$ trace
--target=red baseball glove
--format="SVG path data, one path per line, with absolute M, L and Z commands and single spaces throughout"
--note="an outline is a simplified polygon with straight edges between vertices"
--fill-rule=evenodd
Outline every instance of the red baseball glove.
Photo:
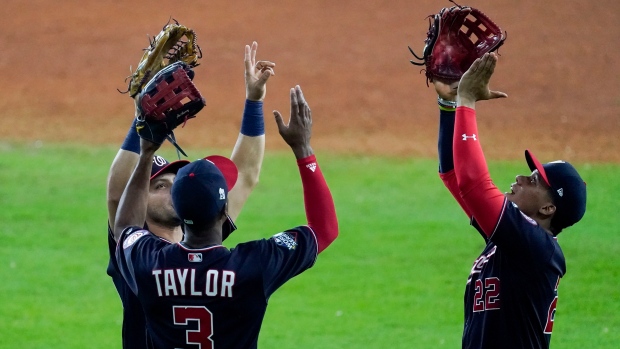
M 478 9 L 459 5 L 455 3 L 456 7 L 444 8 L 437 14 L 428 16 L 429 20 L 429 28 L 422 57 L 415 54 L 411 47 L 408 48 L 418 61 L 410 60 L 413 65 L 426 66 L 427 85 L 436 79 L 451 81 L 459 80 L 475 60 L 488 52 L 495 51 L 505 42 L 506 36 L 499 26 Z
M 194 118 L 199 111 L 205 106 L 206 102 L 192 81 L 194 73 L 190 66 L 182 62 L 176 62 L 161 70 L 146 84 L 139 94 L 136 102 L 138 111 L 136 129 L 140 137 L 161 145 L 166 138 L 182 153 L 187 156 L 175 141 L 173 131 L 178 125 L 183 124 L 190 118 Z

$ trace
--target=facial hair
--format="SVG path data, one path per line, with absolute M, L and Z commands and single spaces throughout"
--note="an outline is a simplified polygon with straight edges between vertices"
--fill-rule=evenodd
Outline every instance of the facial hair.
M 174 228 L 182 224 L 181 220 L 172 209 L 168 210 L 161 208 L 151 208 L 150 205 L 147 211 L 147 217 L 154 223 L 166 227 Z

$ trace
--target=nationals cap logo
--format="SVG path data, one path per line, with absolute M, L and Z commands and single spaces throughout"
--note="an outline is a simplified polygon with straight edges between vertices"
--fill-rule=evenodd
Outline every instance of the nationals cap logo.
M 167 161 L 162 157 L 158 155 L 155 155 L 153 159 L 154 164 L 160 167 L 161 167 L 167 164 Z

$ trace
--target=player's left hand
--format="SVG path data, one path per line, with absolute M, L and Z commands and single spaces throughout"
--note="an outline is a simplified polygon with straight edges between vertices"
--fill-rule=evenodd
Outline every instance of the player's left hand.
M 432 82 L 435 88 L 437 95 L 441 98 L 448 101 L 456 101 L 458 84 L 459 84 L 459 81 L 452 81 L 435 78 Z
M 459 83 L 457 93 L 457 101 L 462 105 L 468 105 L 480 100 L 485 100 L 508 97 L 506 93 L 498 91 L 493 91 L 489 89 L 489 82 L 492 75 L 498 59 L 497 53 L 486 53 L 480 58 L 476 59 L 470 68 L 464 74 Z
M 263 101 L 266 94 L 266 83 L 269 78 L 275 74 L 274 69 L 275 63 L 268 61 L 256 61 L 257 42 L 253 42 L 251 46 L 246 44 L 245 49 L 245 72 L 246 94 L 246 99 L 253 101 Z
M 290 93 L 291 105 L 290 118 L 288 124 L 284 124 L 282 117 L 279 111 L 274 111 L 275 120 L 281 136 L 294 152 L 298 160 L 314 154 L 310 144 L 312 126 L 312 116 L 310 108 L 299 85 L 294 88 L 291 88 Z

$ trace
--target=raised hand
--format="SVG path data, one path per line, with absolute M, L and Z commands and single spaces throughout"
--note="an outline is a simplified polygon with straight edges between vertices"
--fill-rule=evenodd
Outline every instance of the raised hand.
M 456 101 L 457 91 L 459 81 L 452 81 L 442 80 L 434 78 L 432 82 L 435 88 L 437 95 L 441 98 L 447 101 Z
M 314 154 L 310 144 L 312 126 L 312 117 L 310 108 L 305 99 L 302 90 L 298 84 L 295 88 L 291 88 L 290 92 L 291 106 L 289 122 L 284 124 L 280 111 L 274 111 L 275 120 L 277 124 L 280 135 L 293 151 L 297 159 L 301 159 Z
M 476 101 L 508 97 L 506 93 L 498 91 L 493 91 L 489 89 L 489 82 L 492 75 L 498 59 L 497 53 L 486 53 L 480 58 L 476 59 L 472 65 L 462 77 L 459 83 L 457 93 L 457 104 L 465 106 L 473 107 Z
M 246 44 L 245 49 L 245 72 L 246 94 L 246 99 L 253 101 L 263 101 L 266 94 L 266 83 L 270 76 L 276 75 L 273 69 L 275 67 L 275 63 L 268 61 L 256 61 L 256 53 L 258 45 L 257 42 L 253 42 L 251 46 Z

